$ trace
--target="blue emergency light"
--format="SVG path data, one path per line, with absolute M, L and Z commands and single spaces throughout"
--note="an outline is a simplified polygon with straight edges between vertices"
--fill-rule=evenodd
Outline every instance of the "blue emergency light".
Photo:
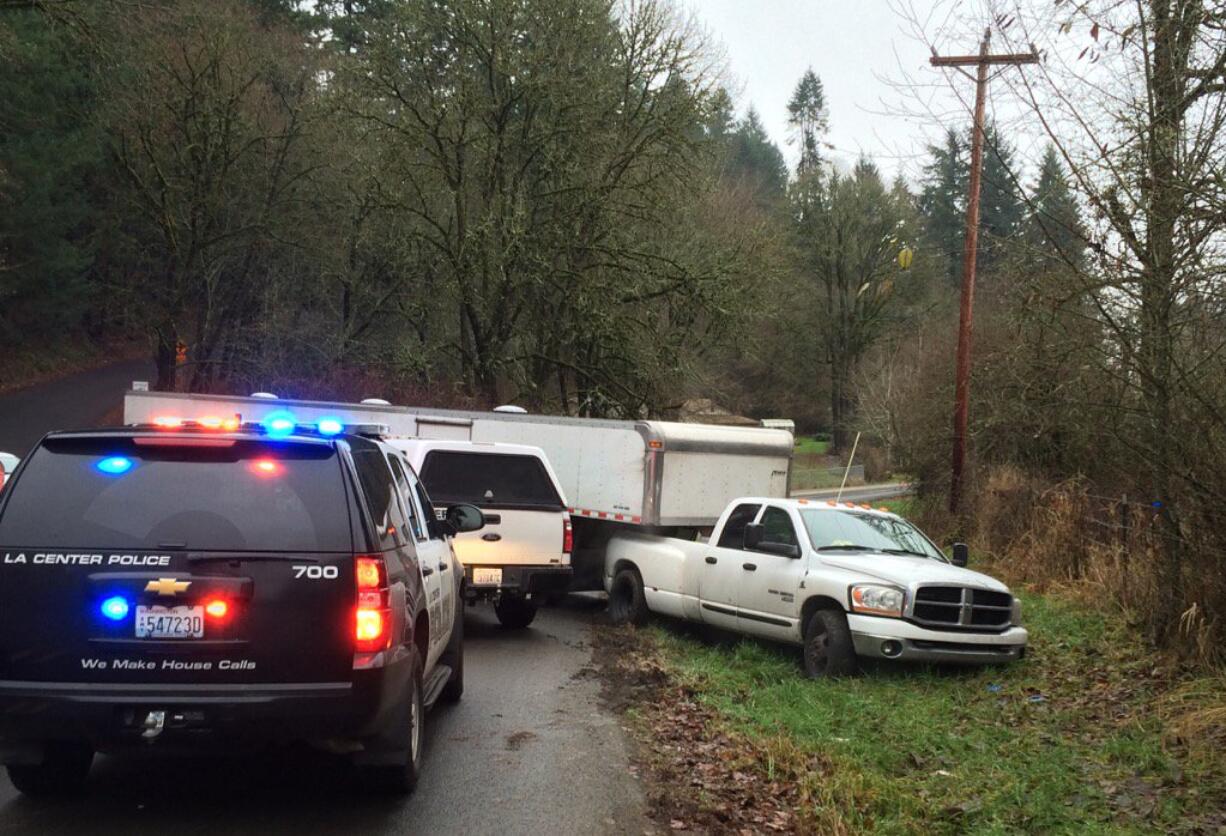
M 293 434 L 296 428 L 296 422 L 294 416 L 287 411 L 275 411 L 270 413 L 263 419 L 262 424 L 267 435 L 272 438 L 285 438 Z
M 321 436 L 333 436 L 338 435 L 344 431 L 344 424 L 340 419 L 331 417 L 320 418 L 317 424 L 317 430 Z
M 122 456 L 111 456 L 100 460 L 96 463 L 95 468 L 102 473 L 110 475 L 121 475 L 132 469 L 134 462 L 129 458 Z
M 104 600 L 100 607 L 101 612 L 103 616 L 113 621 L 120 621 L 127 617 L 130 607 L 128 602 L 123 596 L 114 596 Z

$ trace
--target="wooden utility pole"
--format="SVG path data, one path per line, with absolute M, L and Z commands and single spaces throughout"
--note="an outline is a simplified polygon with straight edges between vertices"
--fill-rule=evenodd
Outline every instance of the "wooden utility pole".
M 972 66 L 977 67 L 973 133 L 972 140 L 960 310 L 960 319 L 956 366 L 954 432 L 949 508 L 951 514 L 957 514 L 960 502 L 964 469 L 969 406 L 970 362 L 973 321 L 973 302 L 977 255 L 986 90 L 989 65 L 1016 65 L 1039 62 L 1038 54 L 1033 53 L 989 55 L 991 31 L 989 27 L 985 32 L 978 55 L 956 56 L 934 56 L 929 60 L 933 66 L 959 67 Z

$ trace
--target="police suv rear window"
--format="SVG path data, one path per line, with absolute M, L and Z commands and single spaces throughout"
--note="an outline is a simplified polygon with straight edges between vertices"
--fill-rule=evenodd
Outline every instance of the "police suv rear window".
M 545 468 L 536 457 L 521 455 L 474 453 L 456 451 L 437 450 L 426 453 L 420 477 L 435 505 L 449 505 L 463 502 L 491 508 L 527 508 L 547 510 L 562 510 L 562 502 Z
M 35 451 L 0 516 L 0 545 L 84 549 L 183 549 L 198 551 L 347 552 L 353 548 L 340 460 L 332 445 L 246 440 L 209 440 L 226 446 L 147 446 L 129 437 L 50 439 Z

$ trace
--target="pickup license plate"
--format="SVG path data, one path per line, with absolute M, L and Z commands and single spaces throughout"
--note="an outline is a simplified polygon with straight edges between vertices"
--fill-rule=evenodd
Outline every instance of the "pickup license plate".
M 477 585 L 501 585 L 503 572 L 501 568 L 480 567 L 473 567 L 473 578 L 472 582 Z
M 204 606 L 151 607 L 138 605 L 136 609 L 135 632 L 137 638 L 174 639 L 203 638 L 204 633 Z

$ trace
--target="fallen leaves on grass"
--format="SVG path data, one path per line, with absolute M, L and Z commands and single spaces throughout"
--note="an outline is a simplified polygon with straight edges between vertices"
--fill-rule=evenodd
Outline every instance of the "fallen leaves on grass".
M 830 767 L 817 756 L 803 754 L 784 740 L 760 742 L 729 731 L 712 708 L 700 704 L 686 687 L 673 682 L 655 655 L 646 636 L 632 629 L 599 629 L 595 650 L 605 678 L 605 702 L 619 711 L 634 708 L 638 735 L 648 773 L 648 800 L 657 819 L 676 832 L 762 833 L 767 832 L 846 833 L 837 818 L 826 822 L 810 803 L 808 785 Z

